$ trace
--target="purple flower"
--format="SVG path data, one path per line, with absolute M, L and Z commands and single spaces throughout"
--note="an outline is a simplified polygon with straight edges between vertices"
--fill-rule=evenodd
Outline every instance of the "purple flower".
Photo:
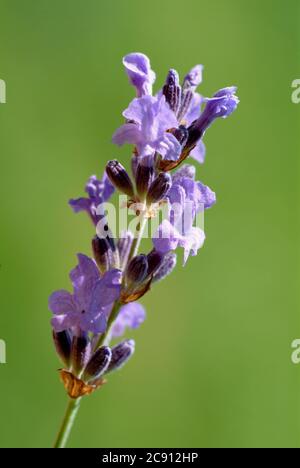
M 132 302 L 122 306 L 119 312 L 119 314 L 112 328 L 112 336 L 113 338 L 122 336 L 125 332 L 126 328 L 130 328 L 133 329 L 137 328 L 142 324 L 145 319 L 146 313 L 145 315 L 145 310 L 142 305 L 136 302 Z
M 205 113 L 212 119 L 219 118 L 227 118 L 230 114 L 236 110 L 239 100 L 235 93 L 237 89 L 234 85 L 231 87 L 224 88 L 220 90 L 211 98 L 206 99 L 207 104 L 205 109 Z
M 105 171 L 102 178 L 100 181 L 95 175 L 91 176 L 86 184 L 85 191 L 89 196 L 76 199 L 69 200 L 69 203 L 75 213 L 82 211 L 86 211 L 95 225 L 98 223 L 101 217 L 97 212 L 97 208 L 111 197 L 115 190 Z
M 199 118 L 192 123 L 188 129 L 189 131 L 189 137 L 186 146 L 191 148 L 198 143 L 203 136 L 208 127 L 212 124 L 215 119 L 220 118 L 227 118 L 237 107 L 239 100 L 235 93 L 237 88 L 233 86 L 219 90 L 212 98 L 205 98 L 206 106 Z
M 150 61 L 148 57 L 141 53 L 130 53 L 123 58 L 123 63 L 125 67 L 127 74 L 132 85 L 136 87 L 137 95 L 139 97 L 152 94 L 152 86 L 156 78 L 155 74 L 151 69 Z
M 165 97 L 162 95 L 155 97 L 147 95 L 141 98 L 137 98 L 133 100 L 127 109 L 123 112 L 123 116 L 129 121 L 119 128 L 115 133 L 112 140 L 114 143 L 120 146 L 126 143 L 133 144 L 137 147 L 138 153 L 141 158 L 152 156 L 157 152 L 165 159 L 175 161 L 179 158 L 181 151 L 181 146 L 176 137 L 167 131 L 172 128 L 177 126 L 177 120 L 175 115 L 166 102 Z
M 216 203 L 216 195 L 211 189 L 200 182 L 195 180 L 196 171 L 194 166 L 188 165 L 187 164 L 182 166 L 179 170 L 177 170 L 173 176 L 173 184 L 168 194 L 168 198 L 171 203 L 181 203 L 182 197 L 191 202 L 194 207 L 195 213 L 202 211 L 209 208 Z
M 55 331 L 58 332 L 71 328 L 77 333 L 79 329 L 84 332 L 102 333 L 106 330 L 107 319 L 113 304 L 120 297 L 121 283 L 121 271 L 116 269 L 106 272 L 102 277 L 94 261 L 88 257 L 82 254 L 78 254 L 78 265 L 70 272 L 70 278 L 72 282 L 74 291 L 72 294 L 65 290 L 60 290 L 53 293 L 49 299 L 49 308 L 53 312 L 52 325 Z
M 210 188 L 195 180 L 195 169 L 191 166 L 186 165 L 174 174 L 172 186 L 167 195 L 169 206 L 168 218 L 163 221 L 153 239 L 154 246 L 159 252 L 164 253 L 174 250 L 178 247 L 184 248 L 184 265 L 190 255 L 195 256 L 198 250 L 203 244 L 205 239 L 205 235 L 202 229 L 193 226 L 196 214 L 212 206 L 216 200 L 214 192 Z

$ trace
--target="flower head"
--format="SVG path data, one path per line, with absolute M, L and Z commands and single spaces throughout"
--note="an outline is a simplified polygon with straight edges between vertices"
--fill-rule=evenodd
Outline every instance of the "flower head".
M 129 106 L 122 114 L 128 121 L 117 130 L 113 136 L 113 142 L 121 147 L 124 143 L 135 144 L 140 158 L 154 156 L 156 152 L 160 154 L 162 158 L 174 161 L 179 158 L 181 150 L 181 146 L 176 137 L 167 131 L 171 128 L 177 126 L 177 121 L 175 116 L 166 101 L 164 96 L 155 97 L 148 95 L 143 97 L 134 99 Z
M 235 86 L 220 89 L 212 98 L 205 98 L 206 107 L 197 120 L 192 123 L 188 129 L 189 133 L 189 137 L 185 147 L 193 148 L 200 140 L 209 126 L 218 118 L 226 118 L 232 114 L 236 110 L 239 100 L 235 93 L 237 89 Z
M 94 261 L 88 257 L 82 254 L 78 254 L 78 265 L 71 271 L 70 276 L 74 290 L 72 294 L 65 290 L 59 290 L 54 292 L 49 299 L 49 308 L 53 312 L 52 325 L 56 332 L 58 332 L 68 329 L 73 329 L 75 332 L 79 330 L 84 332 L 103 333 L 106 329 L 107 320 L 113 304 L 119 298 L 121 287 L 121 271 L 116 269 L 106 272 L 102 277 Z
M 90 177 L 85 187 L 85 191 L 88 196 L 76 199 L 70 199 L 69 203 L 75 213 L 82 211 L 86 211 L 90 217 L 95 226 L 101 218 L 101 216 L 97 214 L 99 206 L 110 199 L 115 190 L 105 171 L 101 180 L 100 180 L 94 175 Z

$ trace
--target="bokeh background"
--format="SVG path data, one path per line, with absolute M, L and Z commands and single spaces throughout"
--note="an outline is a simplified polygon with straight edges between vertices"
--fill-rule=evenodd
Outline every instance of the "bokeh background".
M 121 150 L 110 144 L 111 134 L 122 122 L 121 112 L 134 95 L 121 66 L 122 56 L 131 51 L 142 51 L 151 57 L 152 66 L 158 75 L 156 90 L 161 85 L 170 66 L 183 74 L 198 62 L 206 65 L 201 93 L 209 95 L 221 87 L 236 84 L 241 102 L 239 109 L 229 120 L 216 122 L 206 135 L 207 157 L 205 165 L 198 168 L 198 177 L 217 191 L 218 203 L 205 217 L 207 240 L 199 255 L 157 287 L 143 301 L 149 313 L 145 324 L 132 334 L 137 343 L 135 356 L 124 370 L 109 379 L 109 384 L 83 402 L 69 445 L 79 447 L 300 447 L 300 367 L 291 363 L 291 341 L 300 337 L 298 257 L 298 155 L 300 106 L 291 103 L 291 81 L 300 77 L 299 54 L 299 2 L 295 0 L 191 0 L 187 2 L 172 0 L 142 2 L 138 0 L 0 0 L 0 77 L 7 82 L 7 104 L 0 105 L 1 205 L 0 258 L 0 337 L 7 342 L 7 365 L 0 365 L 0 447 L 51 447 L 67 399 L 57 375 L 59 364 L 51 342 L 47 297 L 56 288 L 69 288 L 68 272 L 74 265 L 76 252 L 90 253 L 90 239 L 94 230 L 84 215 L 73 215 L 67 204 L 68 198 L 81 195 L 88 176 L 94 173 L 101 174 L 106 160 L 117 157 L 129 161 L 129 147 Z

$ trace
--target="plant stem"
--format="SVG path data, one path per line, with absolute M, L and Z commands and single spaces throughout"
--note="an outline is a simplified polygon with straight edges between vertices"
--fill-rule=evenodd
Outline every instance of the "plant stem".
M 138 224 L 137 229 L 137 235 L 133 241 L 131 250 L 129 260 L 137 255 L 143 236 L 144 231 L 148 221 L 149 220 L 145 217 L 143 217 L 142 221 Z
M 80 406 L 81 398 L 75 399 L 69 399 L 66 411 L 59 431 L 53 448 L 65 448 L 67 442 L 76 417 L 78 411 Z

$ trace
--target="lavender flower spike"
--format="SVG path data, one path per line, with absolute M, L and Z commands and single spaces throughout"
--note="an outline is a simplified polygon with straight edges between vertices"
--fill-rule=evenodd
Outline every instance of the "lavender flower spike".
M 91 243 L 94 259 L 78 253 L 78 265 L 69 273 L 74 291 L 57 290 L 49 298 L 54 343 L 58 355 L 66 367 L 59 372 L 65 388 L 71 399 L 54 447 L 64 447 L 82 397 L 90 394 L 104 385 L 111 372 L 122 367 L 134 353 L 135 343 L 131 339 L 120 342 L 119 338 L 129 330 L 138 328 L 145 320 L 145 311 L 139 300 L 161 281 L 174 271 L 177 261 L 177 248 L 183 248 L 183 266 L 190 255 L 195 256 L 204 243 L 206 233 L 201 229 L 203 212 L 213 206 L 216 201 L 215 193 L 206 185 L 196 179 L 195 166 L 182 164 L 190 156 L 202 163 L 204 159 L 205 149 L 202 138 L 206 130 L 216 118 L 227 118 L 236 108 L 239 101 L 235 93 L 236 87 L 223 88 L 210 99 L 203 98 L 196 90 L 202 80 L 203 65 L 195 65 L 181 82 L 175 69 L 168 68 L 169 72 L 162 88 L 156 95 L 152 95 L 152 88 L 155 78 L 148 57 L 140 53 L 132 53 L 124 56 L 123 63 L 130 82 L 136 88 L 136 96 L 123 113 L 123 125 L 114 132 L 112 140 L 119 147 L 127 143 L 135 147 L 130 148 L 132 177 L 117 159 L 106 162 L 106 171 L 100 181 L 93 175 L 85 186 L 86 197 L 69 200 L 74 212 L 86 211 L 96 227 Z M 105 204 L 115 190 L 127 195 L 125 204 L 121 199 L 119 204 L 124 213 L 134 217 L 126 226 L 121 234 L 107 220 Z M 152 246 L 149 250 L 143 238 L 147 237 L 151 230 Z M 123 220 L 120 213 L 115 220 L 119 227 L 124 226 Z M 112 348 L 111 339 L 118 341 Z
M 136 89 L 137 93 L 137 97 L 139 97 L 152 94 L 152 86 L 155 80 L 156 76 L 151 67 L 149 58 L 145 55 L 141 53 L 130 53 L 123 58 L 123 64 L 125 68 L 127 74 L 131 83 Z

